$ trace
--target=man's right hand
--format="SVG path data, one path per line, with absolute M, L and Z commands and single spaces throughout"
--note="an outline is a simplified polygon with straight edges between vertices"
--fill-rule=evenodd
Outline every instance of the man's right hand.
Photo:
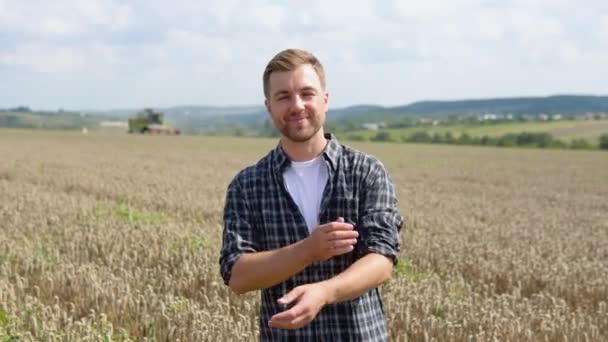
M 357 242 L 359 234 L 354 229 L 353 224 L 345 223 L 343 218 L 339 217 L 337 221 L 332 222 L 316 227 L 308 237 L 304 241 L 305 252 L 311 262 L 323 261 L 338 255 L 346 254 L 354 250 L 354 246 Z

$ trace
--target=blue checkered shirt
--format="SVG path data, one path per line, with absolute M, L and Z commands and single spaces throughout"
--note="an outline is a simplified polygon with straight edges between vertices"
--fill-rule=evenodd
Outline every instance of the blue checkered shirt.
M 335 137 L 326 135 L 329 140 L 323 154 L 329 173 L 328 182 L 324 190 L 319 217 L 320 224 L 331 222 L 340 217 L 353 224 L 359 233 L 358 242 L 353 252 L 310 265 L 301 272 L 283 282 L 262 290 L 260 312 L 260 341 L 387 341 L 387 330 L 383 306 L 378 289 L 374 288 L 355 299 L 325 306 L 311 323 L 299 329 L 287 330 L 268 327 L 268 321 L 275 314 L 285 310 L 276 300 L 297 286 L 326 280 L 342 272 L 366 253 L 372 252 L 387 256 L 396 263 L 399 251 L 399 232 L 403 223 L 403 218 L 398 211 L 394 187 L 382 163 L 371 156 L 338 143 Z M 254 165 L 246 168 L 235 177 L 228 188 L 224 214 L 223 242 L 220 259 L 220 271 L 225 283 L 229 282 L 233 265 L 241 254 L 276 249 L 292 244 L 307 237 L 309 233 L 306 222 L 284 185 L 283 174 L 290 165 L 290 161 L 280 144 Z

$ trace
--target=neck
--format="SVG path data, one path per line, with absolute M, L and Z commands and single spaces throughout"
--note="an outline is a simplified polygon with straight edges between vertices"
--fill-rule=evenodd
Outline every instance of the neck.
M 320 155 L 324 149 L 328 141 L 325 139 L 322 127 L 311 139 L 303 142 L 298 142 L 292 141 L 282 136 L 281 139 L 281 146 L 285 152 L 292 161 L 306 161 L 311 160 Z

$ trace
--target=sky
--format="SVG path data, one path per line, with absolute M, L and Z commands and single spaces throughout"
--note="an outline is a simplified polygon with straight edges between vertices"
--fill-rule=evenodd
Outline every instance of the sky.
M 278 52 L 287 48 L 309 49 L 325 66 L 331 108 L 362 104 L 401 105 L 423 100 L 446 100 L 565 94 L 608 95 L 608 1 L 604 0 L 328 0 L 289 1 L 201 0 L 197 1 L 123 0 L 0 0 L 0 109 L 22 105 L 37 109 L 98 110 L 189 105 L 234 106 L 263 104 L 262 73 L 267 62 Z

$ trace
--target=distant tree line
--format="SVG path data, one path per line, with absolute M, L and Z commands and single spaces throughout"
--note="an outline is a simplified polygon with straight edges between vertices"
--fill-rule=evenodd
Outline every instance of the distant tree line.
M 33 111 L 27 106 L 17 106 L 19 107 L 9 108 L 5 108 L 7 109 L 0 108 L 0 112 L 16 112 L 29 113 Z
M 107 119 L 107 117 L 95 117 L 83 115 L 79 113 L 60 110 L 55 112 L 47 111 L 33 111 L 28 107 L 23 106 L 7 109 L 0 109 L 0 127 L 16 128 L 23 129 L 47 129 L 70 130 L 79 130 L 85 127 L 91 127 L 97 125 L 102 120 Z
M 447 144 L 462 145 L 496 146 L 501 147 L 524 147 L 574 149 L 595 149 L 596 147 L 585 139 L 575 139 L 568 143 L 555 139 L 550 133 L 535 133 L 531 132 L 511 133 L 493 137 L 486 135 L 479 137 L 474 137 L 466 133 L 461 134 L 456 138 L 452 132 L 430 134 L 425 131 L 417 131 L 409 135 L 400 137 L 402 142 L 411 143 Z M 388 131 L 379 131 L 368 140 L 376 142 L 397 142 Z M 608 150 L 608 133 L 601 135 L 598 147 L 603 150 Z M 361 141 L 367 140 L 365 136 L 356 134 L 346 137 L 350 140 Z

